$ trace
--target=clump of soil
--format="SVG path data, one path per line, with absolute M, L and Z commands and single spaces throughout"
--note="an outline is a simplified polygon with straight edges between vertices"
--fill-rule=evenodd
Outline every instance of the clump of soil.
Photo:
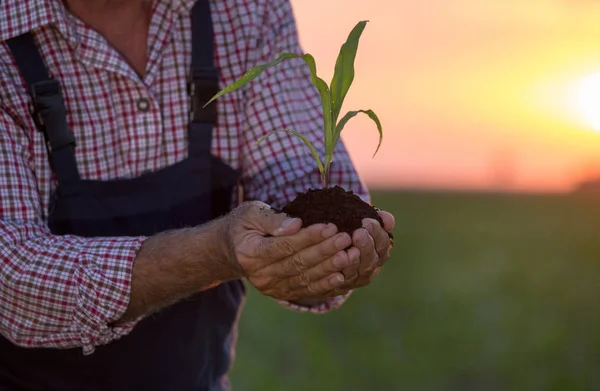
M 345 232 L 351 235 L 357 229 L 362 228 L 362 220 L 365 218 L 371 218 L 379 221 L 382 227 L 384 226 L 383 219 L 377 214 L 378 210 L 374 207 L 365 202 L 351 191 L 348 191 L 338 186 L 321 189 L 310 189 L 303 193 L 299 193 L 296 198 L 284 206 L 281 211 L 290 216 L 302 219 L 304 227 L 314 224 L 321 223 L 334 223 L 338 228 L 339 232 Z

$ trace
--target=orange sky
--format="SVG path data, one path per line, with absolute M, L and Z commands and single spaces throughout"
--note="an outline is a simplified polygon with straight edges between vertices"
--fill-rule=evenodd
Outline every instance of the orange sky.
M 365 0 L 292 0 L 304 49 L 315 56 L 320 75 L 326 80 L 330 80 L 339 47 L 358 20 L 370 20 L 362 36 L 356 63 L 356 77 L 345 104 L 345 109 L 374 109 L 384 125 L 384 141 L 378 155 L 371 160 L 377 141 L 376 127 L 366 119 L 354 119 L 344 131 L 343 136 L 360 171 L 372 187 L 391 186 L 496 188 L 541 191 L 569 189 L 583 174 L 593 169 L 600 173 L 600 132 L 594 131 L 585 121 L 576 104 L 575 88 L 581 79 L 600 70 L 600 1 L 592 0 Z

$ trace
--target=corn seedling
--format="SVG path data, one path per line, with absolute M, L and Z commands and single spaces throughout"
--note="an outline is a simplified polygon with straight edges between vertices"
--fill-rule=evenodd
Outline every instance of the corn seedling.
M 237 90 L 256 78 L 265 70 L 278 64 L 286 59 L 301 58 L 309 67 L 312 84 L 316 87 L 320 95 L 323 114 L 323 125 L 325 150 L 324 161 L 321 161 L 319 154 L 309 140 L 295 130 L 289 129 L 275 130 L 260 138 L 255 144 L 258 144 L 271 134 L 277 132 L 287 132 L 299 138 L 306 144 L 315 160 L 321 176 L 323 189 L 328 186 L 330 166 L 333 160 L 333 154 L 342 131 L 347 122 L 361 112 L 366 114 L 376 123 L 379 134 L 379 142 L 373 157 L 377 154 L 383 138 L 381 123 L 375 113 L 371 110 L 363 110 L 349 111 L 339 120 L 339 115 L 346 95 L 354 79 L 354 63 L 358 47 L 359 40 L 366 25 L 367 21 L 361 21 L 355 26 L 342 46 L 336 61 L 334 73 L 329 87 L 317 74 L 315 59 L 311 54 L 298 55 L 293 53 L 283 53 L 271 62 L 259 65 L 246 72 L 242 77 L 219 92 L 208 101 L 204 107 L 224 94 Z

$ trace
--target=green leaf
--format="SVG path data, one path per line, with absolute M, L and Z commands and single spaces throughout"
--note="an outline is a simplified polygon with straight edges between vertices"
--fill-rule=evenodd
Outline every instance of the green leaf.
M 268 63 L 259 65 L 246 72 L 243 76 L 233 83 L 229 85 L 220 91 L 211 98 L 203 107 L 205 107 L 213 101 L 225 94 L 236 90 L 242 87 L 260 75 L 264 71 L 269 68 L 278 64 L 284 60 L 291 58 L 299 57 L 298 55 L 291 53 L 283 53 L 274 60 Z
M 313 83 L 318 90 L 320 94 L 323 112 L 325 144 L 325 149 L 326 161 L 332 160 L 331 159 L 332 152 L 334 148 L 333 137 L 334 124 L 331 111 L 331 96 L 329 88 L 324 80 L 317 76 L 316 64 L 313 56 L 309 54 L 304 54 L 303 58 L 310 70 L 312 84 Z
M 318 90 L 321 97 L 326 123 L 331 121 L 331 100 L 328 86 L 325 81 L 318 77 L 316 68 L 316 64 L 313 56 L 309 54 L 299 55 L 292 53 L 283 53 L 277 57 L 274 61 L 264 64 L 259 65 L 246 72 L 243 76 L 214 95 L 204 106 L 205 107 L 213 101 L 227 93 L 237 90 L 256 78 L 267 69 L 278 64 L 287 59 L 296 58 L 301 58 L 308 66 L 310 70 L 311 80 L 313 84 Z
M 350 33 L 346 41 L 341 47 L 335 66 L 334 73 L 331 83 L 332 109 L 332 122 L 336 122 L 342 107 L 343 102 L 348 91 L 354 79 L 354 65 L 360 37 L 368 21 L 360 21 L 353 29 Z
M 347 112 L 343 118 L 339 122 L 336 127 L 335 138 L 336 144 L 340 136 L 342 131 L 347 122 L 358 114 L 361 113 L 367 114 L 376 124 L 378 129 L 379 135 L 379 142 L 376 150 L 373 156 L 374 157 L 377 153 L 381 144 L 383 135 L 382 131 L 382 127 L 380 121 L 376 115 L 372 110 L 357 110 L 355 111 L 351 111 Z
M 299 133 L 293 130 L 289 129 L 283 129 L 279 130 L 273 131 L 265 135 L 260 138 L 254 143 L 257 145 L 269 136 L 274 133 L 279 132 L 286 132 L 294 135 L 301 139 L 310 150 L 315 160 L 322 177 L 325 175 L 323 163 L 321 161 L 318 153 L 316 150 L 307 138 L 303 136 Z

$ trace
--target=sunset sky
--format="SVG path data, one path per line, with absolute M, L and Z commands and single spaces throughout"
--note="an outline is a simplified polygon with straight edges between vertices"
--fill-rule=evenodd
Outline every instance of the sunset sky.
M 384 141 L 378 155 L 372 159 L 378 136 L 375 126 L 365 118 L 352 120 L 342 135 L 360 171 L 372 187 L 449 187 L 538 191 L 568 190 L 585 175 L 600 173 L 600 130 L 595 130 L 583 112 L 585 105 L 600 112 L 600 85 L 585 84 L 589 98 L 582 104 L 578 98 L 582 80 L 600 71 L 600 0 L 395 0 L 292 0 L 304 49 L 315 56 L 320 75 L 329 82 L 340 46 L 358 20 L 369 20 L 361 40 L 356 62 L 356 77 L 345 104 L 345 110 L 372 108 L 379 116 L 384 126 Z

